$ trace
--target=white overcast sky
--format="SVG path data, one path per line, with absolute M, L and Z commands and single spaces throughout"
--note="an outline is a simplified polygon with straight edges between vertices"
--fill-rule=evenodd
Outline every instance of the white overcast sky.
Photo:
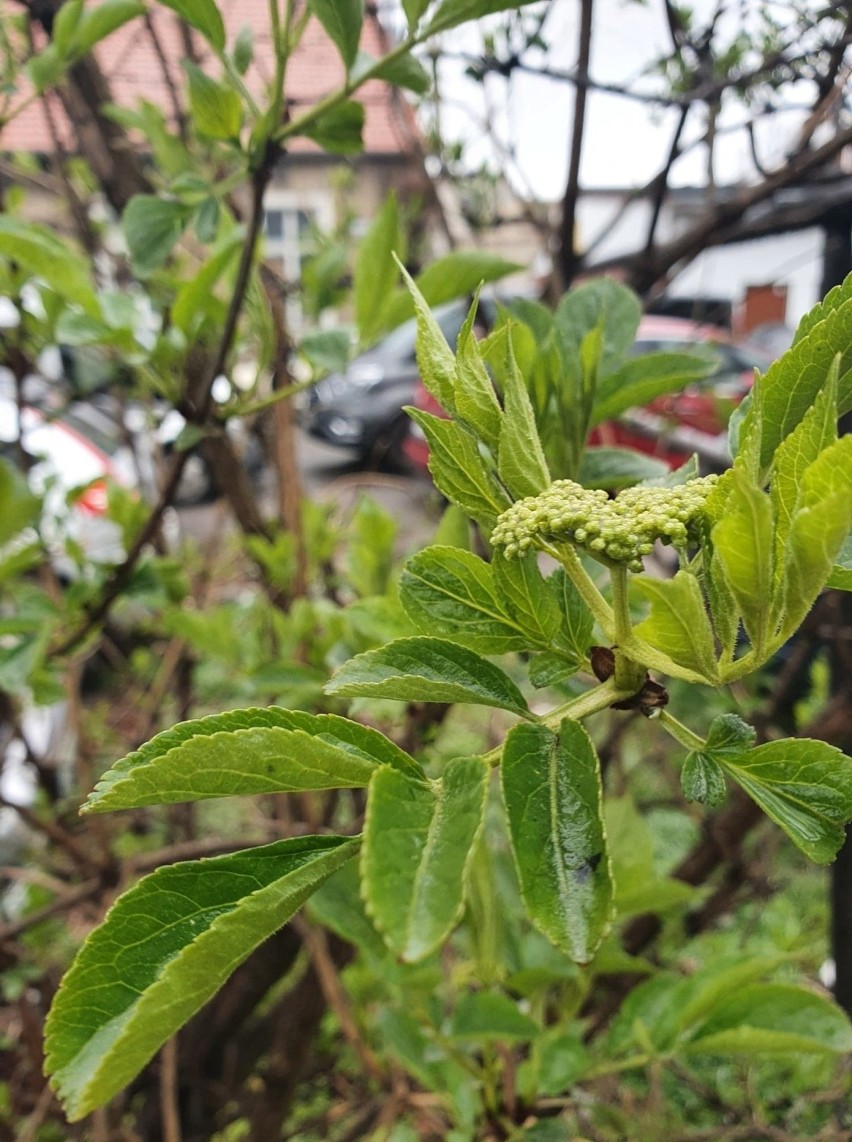
M 584 187 L 638 186 L 649 180 L 664 163 L 677 112 L 654 109 L 607 93 L 591 92 L 589 98 L 581 177 Z M 536 198 L 557 199 L 564 189 L 574 98 L 573 88 L 565 83 L 516 72 L 512 79 L 509 102 L 501 101 L 504 111 L 508 105 L 517 151 L 518 165 Z M 667 50 L 669 42 L 662 0 L 596 0 L 591 73 L 593 80 L 622 83 L 641 74 L 651 60 Z M 482 152 L 476 118 L 482 116 L 481 94 L 474 83 L 463 78 L 463 64 L 445 62 L 443 85 L 447 95 L 443 126 L 446 135 L 467 139 L 473 157 Z M 568 70 L 576 65 L 578 0 L 550 0 L 553 9 L 548 19 L 549 64 Z M 717 145 L 716 176 L 721 183 L 747 178 L 752 169 L 744 133 L 721 136 Z M 771 126 L 759 139 L 767 163 L 780 157 L 801 116 L 792 114 L 774 117 Z M 705 181 L 705 158 L 701 147 L 678 162 L 672 182 L 682 185 L 702 185 Z M 454 30 L 444 41 L 449 50 L 475 50 L 480 33 L 475 26 Z M 732 8 L 753 12 L 768 0 L 735 0 Z M 699 13 L 712 11 L 716 0 L 694 0 L 693 6 Z M 489 80 L 495 95 L 507 86 L 496 77 Z M 694 139 L 701 131 L 697 118 L 687 136 Z M 499 126 L 505 131 L 506 120 L 500 115 Z M 738 109 L 728 117 L 742 118 Z

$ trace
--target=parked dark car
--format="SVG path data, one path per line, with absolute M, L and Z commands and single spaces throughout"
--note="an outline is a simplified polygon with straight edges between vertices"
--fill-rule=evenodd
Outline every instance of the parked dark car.
M 402 458 L 402 445 L 408 433 L 410 422 L 402 407 L 412 402 L 419 377 L 415 354 L 416 322 L 413 318 L 396 329 L 374 347 L 355 358 L 344 372 L 331 374 L 311 389 L 302 418 L 303 427 L 312 435 L 328 443 L 354 450 L 364 463 L 377 465 L 383 462 L 398 463 Z M 434 315 L 449 343 L 454 346 L 468 311 L 469 299 L 459 299 L 435 309 Z M 481 298 L 479 312 L 485 326 L 492 325 L 495 314 L 494 300 Z
M 665 351 L 683 351 L 700 346 L 712 348 L 719 361 L 717 369 L 702 381 L 678 392 L 658 397 L 642 408 L 631 409 L 618 419 L 598 425 L 590 436 L 589 444 L 632 448 L 677 467 L 696 452 L 705 470 L 722 470 L 730 463 L 726 428 L 730 414 L 752 387 L 755 367 L 764 371 L 773 359 L 772 354 L 756 345 L 735 342 L 723 329 L 678 318 L 647 316 L 641 320 L 633 351 L 637 354 Z M 409 466 L 424 471 L 428 468 L 428 448 L 423 432 L 413 422 L 401 446 Z M 437 415 L 446 415 L 422 385 L 418 383 L 412 403 L 416 407 Z

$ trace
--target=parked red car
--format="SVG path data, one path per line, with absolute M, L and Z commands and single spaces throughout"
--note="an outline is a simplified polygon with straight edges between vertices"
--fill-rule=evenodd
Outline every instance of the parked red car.
M 709 377 L 676 393 L 659 397 L 642 408 L 632 409 L 616 420 L 596 426 L 590 437 L 590 444 L 631 448 L 665 461 L 676 468 L 696 452 L 707 470 L 721 470 L 730 463 L 727 441 L 727 423 L 731 413 L 748 392 L 753 382 L 755 368 L 765 370 L 774 358 L 765 350 L 748 342 L 737 343 L 723 329 L 673 317 L 646 316 L 641 321 L 634 349 L 636 354 L 664 351 L 684 351 L 709 344 L 719 357 L 719 368 Z M 414 468 L 426 471 L 428 462 L 428 446 L 420 428 L 413 422 L 403 445 L 405 456 Z M 412 401 L 416 407 L 437 415 L 446 415 L 419 381 Z

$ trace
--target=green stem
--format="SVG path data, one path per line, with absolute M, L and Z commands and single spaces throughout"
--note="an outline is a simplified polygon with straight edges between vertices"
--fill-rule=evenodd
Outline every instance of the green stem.
M 706 745 L 706 741 L 692 731 L 667 711 L 663 709 L 659 714 L 657 721 L 667 732 L 689 751 L 702 751 Z
M 630 614 L 628 596 L 628 573 L 625 565 L 615 565 L 610 568 L 615 627 L 615 643 L 620 646 L 631 639 L 632 625 Z
M 647 1066 L 653 1059 L 652 1055 L 645 1053 L 643 1054 L 635 1055 L 619 1061 L 603 1064 L 587 1072 L 584 1078 L 592 1080 L 628 1070 Z
M 608 708 L 614 703 L 629 698 L 635 693 L 635 689 L 626 690 L 618 688 L 612 678 L 559 706 L 541 718 L 541 723 L 555 731 L 566 717 L 578 722 L 595 713 Z M 504 747 L 503 742 L 482 757 L 490 766 L 495 766 L 499 763 Z
M 562 566 L 608 639 L 616 642 L 616 620 L 612 609 L 603 596 L 584 567 L 574 548 L 567 544 L 555 545 L 540 540 L 541 549 L 558 561 Z

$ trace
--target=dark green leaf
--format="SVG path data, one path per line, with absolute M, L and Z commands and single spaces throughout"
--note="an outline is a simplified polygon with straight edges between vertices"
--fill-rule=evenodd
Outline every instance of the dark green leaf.
M 716 717 L 711 724 L 706 741 L 705 752 L 717 757 L 737 756 L 753 746 L 756 738 L 756 730 L 734 714 L 724 714 Z
M 364 0 L 308 0 L 308 6 L 321 23 L 329 36 L 337 47 L 347 70 L 350 70 L 356 59 L 364 14 Z
M 385 647 L 358 655 L 347 662 L 335 673 L 325 687 L 327 694 L 343 697 L 365 696 L 390 698 L 403 701 L 464 702 L 504 708 L 526 717 L 530 716 L 525 699 L 511 679 L 497 667 L 473 652 L 446 640 L 424 636 L 396 640 Z
M 325 150 L 333 154 L 359 154 L 363 149 L 363 131 L 365 119 L 364 105 L 355 101 L 349 100 L 325 112 L 304 129 L 304 134 Z
M 681 772 L 681 785 L 687 801 L 703 803 L 713 807 L 717 806 L 725 800 L 727 789 L 724 774 L 712 756 L 703 752 L 689 752 Z
M 548 578 L 548 584 L 553 592 L 561 612 L 561 625 L 556 637 L 557 644 L 572 656 L 582 660 L 586 658 L 591 644 L 594 621 L 593 617 L 574 584 L 561 567 Z
M 252 62 L 254 49 L 254 36 L 252 26 L 245 23 L 240 29 L 233 44 L 232 55 L 232 60 L 237 73 L 241 75 L 245 74 Z
M 852 1027 L 846 1014 L 828 998 L 809 989 L 784 983 L 769 983 L 729 989 L 719 996 L 708 1019 L 682 1049 L 691 1054 L 744 1054 L 749 1057 L 770 1052 L 787 1052 L 797 1054 L 810 1052 L 848 1054 L 852 1048 Z
M 656 579 L 649 576 L 633 576 L 632 582 L 642 595 L 651 602 L 650 616 L 635 628 L 636 634 L 671 657 L 673 661 L 713 681 L 718 673 L 716 664 L 713 634 L 697 578 L 691 572 L 681 570 L 671 579 Z
M 374 339 L 383 329 L 382 309 L 396 282 L 398 272 L 394 254 L 401 253 L 401 235 L 396 197 L 391 192 L 359 245 L 355 263 L 353 286 L 354 295 L 355 317 L 361 342 L 365 343 Z
M 641 305 L 636 295 L 625 286 L 611 278 L 603 277 L 583 284 L 564 295 L 557 307 L 554 317 L 561 344 L 569 357 L 579 359 L 583 340 L 598 327 L 601 331 L 600 376 L 605 377 L 620 365 L 629 352 L 635 338 L 641 316 Z
M 617 491 L 640 482 L 647 482 L 663 477 L 670 469 L 665 462 L 632 449 L 616 447 L 593 447 L 585 450 L 582 458 L 578 481 L 586 487 Z
M 599 765 L 591 740 L 580 724 L 565 718 L 557 735 L 545 726 L 521 725 L 511 729 L 504 746 L 501 773 L 503 797 L 508 818 L 511 842 L 525 907 L 530 920 L 558 947 L 580 963 L 590 961 L 609 927 L 613 909 L 613 891 L 602 816 L 602 795 Z
M 142 748 L 117 762 L 102 778 L 82 809 L 86 812 L 99 812 L 145 805 L 189 801 L 202 798 L 328 788 L 366 786 L 377 767 L 388 764 L 414 776 L 423 774 L 417 763 L 377 731 L 331 714 L 315 715 L 273 707 L 261 709 L 238 710 L 176 725 L 153 738 Z
M 174 11 L 184 20 L 199 31 L 218 52 L 224 50 L 225 44 L 225 30 L 222 17 L 216 4 L 215 0 L 162 0 L 163 4 Z
M 499 550 L 494 553 L 492 566 L 495 584 L 508 612 L 524 633 L 527 645 L 548 649 L 554 648 L 558 643 L 558 634 L 562 616 L 557 600 L 539 570 L 536 553 L 532 552 L 507 560 Z
M 442 944 L 462 915 L 465 874 L 475 839 L 482 824 L 489 768 L 481 758 L 458 758 L 448 762 L 440 783 L 415 782 L 388 766 L 377 771 L 370 785 L 361 865 L 362 889 L 369 913 L 392 950 L 404 961 L 412 962 L 423 958 Z
M 65 1105 L 69 1119 L 74 1122 L 110 1100 L 140 1070 L 162 1044 L 208 1000 L 250 952 L 279 928 L 329 875 L 357 853 L 358 840 L 325 836 L 290 839 L 226 856 L 166 866 L 144 879 L 116 902 L 103 924 L 88 937 L 57 993 L 46 1023 L 46 1068 Z
M 430 0 L 402 0 L 403 7 L 408 23 L 410 31 L 414 31 L 417 27 L 423 15 L 429 6 Z
M 538 689 L 545 688 L 563 681 L 577 673 L 582 664 L 580 660 L 570 658 L 563 653 L 545 652 L 532 656 L 529 663 L 529 678 L 532 685 Z
M 492 528 L 498 515 L 510 506 L 510 501 L 490 471 L 478 448 L 475 438 L 461 424 L 415 409 L 406 409 L 423 431 L 430 448 L 429 469 L 438 488 L 448 499 L 457 504 L 485 528 Z
M 517 10 L 537 0 L 442 0 L 428 26 L 429 34 L 433 35 L 450 29 L 468 21 L 478 19 L 485 16 L 509 10 Z
M 504 607 L 496 590 L 492 567 L 474 554 L 456 548 L 432 546 L 414 555 L 406 564 L 400 582 L 400 598 L 409 617 L 422 631 L 449 637 L 465 646 L 484 653 L 497 653 L 526 648 L 527 640 L 523 632 Z
M 392 85 L 407 89 L 419 95 L 424 95 L 431 89 L 432 79 L 430 74 L 417 58 L 409 53 L 381 64 L 374 73 L 375 77 L 384 80 Z M 373 60 L 365 56 L 365 68 L 374 64 Z M 356 76 L 360 68 L 357 63 L 352 73 Z M 361 59 L 361 53 L 359 53 L 359 64 Z
M 165 199 L 150 195 L 138 195 L 131 198 L 123 214 L 122 225 L 129 252 L 136 272 L 141 276 L 147 276 L 165 263 L 184 230 L 189 218 L 189 209 L 183 204 L 175 200 Z
M 655 398 L 664 394 L 678 392 L 687 386 L 707 377 L 718 367 L 718 357 L 711 352 L 660 352 L 642 355 L 627 362 L 616 371 L 599 380 L 591 420 L 592 425 L 615 418 L 631 408 L 645 405 Z
M 818 863 L 829 863 L 844 840 L 844 826 L 852 817 L 852 761 L 838 749 L 823 742 L 804 739 L 785 739 L 764 744 L 734 758 L 716 752 L 715 757 L 721 766 L 788 835 L 803 853 Z
M 453 1016 L 450 1033 L 454 1039 L 465 1041 L 470 1040 L 477 1042 L 519 1042 L 529 1041 L 537 1037 L 541 1029 L 534 1019 L 520 1011 L 517 1005 L 509 996 L 499 993 L 481 991 L 463 995 L 457 1004 Z

